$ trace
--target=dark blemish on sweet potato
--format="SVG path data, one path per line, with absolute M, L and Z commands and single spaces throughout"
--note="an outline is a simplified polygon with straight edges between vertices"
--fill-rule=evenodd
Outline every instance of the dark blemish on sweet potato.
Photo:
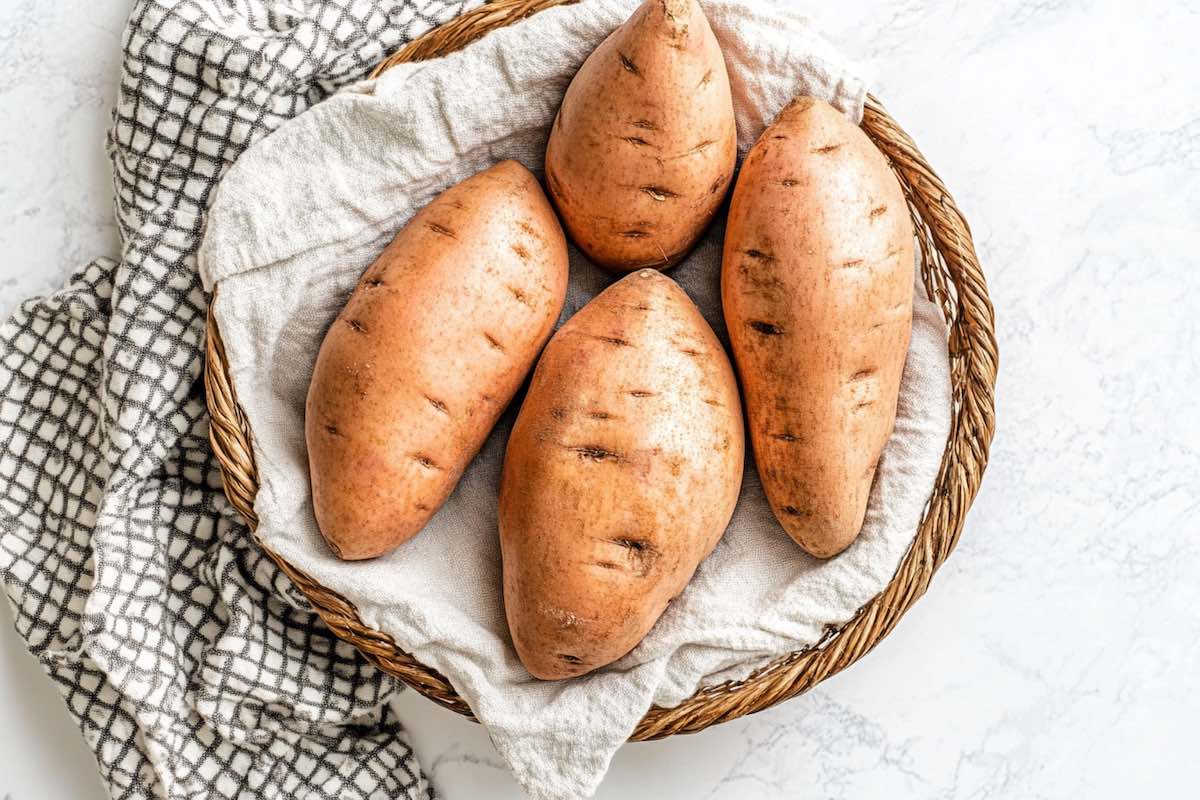
M 641 74 L 639 69 L 635 62 L 623 53 L 618 53 L 619 59 L 623 68 L 636 76 L 641 77 Z
M 683 354 L 694 357 L 699 357 L 703 355 L 701 351 L 690 347 L 688 348 L 680 348 L 679 351 Z
M 778 433 L 770 434 L 771 438 L 780 441 L 792 443 L 793 442 L 800 442 L 800 437 L 794 434 L 783 432 L 785 433 Z
M 595 566 L 606 569 L 616 570 L 621 569 L 620 565 L 616 564 L 615 562 L 609 561 L 594 561 Z
M 428 511 L 430 507 L 426 504 L 421 502 L 417 502 L 414 506 L 416 510 L 421 511 Z
M 633 390 L 628 392 L 628 394 L 636 398 L 644 398 L 654 396 L 655 394 L 654 392 L 647 390 Z
M 703 402 L 708 405 L 716 407 L 723 407 L 724 404 L 718 400 L 714 398 L 706 398 Z
M 834 143 L 814 148 L 812 151 L 814 154 L 825 155 L 829 155 L 838 151 L 843 147 L 843 143 Z
M 429 222 L 425 224 L 428 229 L 436 233 L 453 239 L 457 238 L 455 233 L 450 229 L 436 222 Z
M 627 536 L 610 539 L 612 543 L 626 549 L 629 560 L 629 566 L 640 578 L 648 575 L 660 554 L 657 548 L 650 541 Z
M 577 454 L 582 458 L 598 462 L 605 461 L 620 462 L 622 458 L 619 453 L 599 445 L 582 445 L 580 446 L 568 446 L 568 450 Z
M 849 381 L 854 382 L 864 380 L 873 376 L 877 373 L 877 368 L 866 368 L 856 372 L 850 376 Z
M 593 411 L 588 414 L 589 418 L 600 420 L 608 420 L 613 418 L 613 415 L 607 412 L 603 411 Z
M 438 411 L 444 414 L 448 414 L 448 408 L 446 404 L 440 400 L 425 394 L 425 399 Z
M 490 333 L 485 331 L 483 335 L 492 348 L 500 352 L 506 352 L 504 347 L 495 336 Z
M 792 188 L 798 185 L 800 182 L 795 179 L 791 178 L 787 178 L 780 181 L 781 185 L 787 188 Z
M 715 180 L 709 190 L 710 195 L 718 192 L 726 183 L 728 176 L 722 176 Z
M 523 260 L 528 260 L 530 257 L 530 253 L 524 245 L 520 243 L 515 243 L 511 245 L 511 249 Z
M 794 506 L 787 505 L 780 508 L 782 512 L 791 516 L 802 517 L 810 515 Z
M 340 436 L 342 435 L 339 430 L 335 425 L 331 424 L 326 424 L 324 427 L 326 432 L 331 435 L 336 436 Z
M 359 320 L 344 318 L 343 322 L 353 330 L 359 333 L 365 333 L 367 329 L 365 325 Z
M 462 201 L 458 200 L 453 200 L 448 202 L 448 206 L 449 205 L 454 208 L 460 210 L 464 210 L 465 206 Z
M 591 337 L 603 342 L 614 346 L 627 347 L 633 347 L 632 343 L 625 339 L 618 336 L 608 335 L 594 335 Z
M 576 656 L 568 654 L 558 654 L 558 658 L 568 663 L 575 665 L 581 665 L 584 663 L 582 659 Z
M 673 191 L 659 186 L 647 185 L 640 187 L 640 191 L 648 195 L 654 200 L 658 202 L 664 202 L 669 199 L 677 198 L 681 195 Z
M 364 286 L 369 289 L 378 288 L 385 285 L 383 281 L 377 278 L 370 278 L 364 281 Z
M 887 212 L 888 207 L 885 203 L 871 210 L 869 216 L 871 220 L 876 220 Z
M 713 77 L 713 70 L 709 69 L 705 74 L 699 82 L 698 86 L 702 86 L 706 85 L 712 81 Z
M 523 220 L 517 221 L 517 226 L 528 235 L 536 237 L 537 231 L 527 222 Z
M 764 263 L 771 263 L 776 260 L 774 256 L 770 254 L 754 248 L 744 251 L 745 255 Z
M 769 336 L 775 336 L 782 335 L 784 331 L 780 326 L 761 320 L 751 320 L 746 324 L 758 333 Z
M 434 460 L 427 455 L 422 453 L 412 454 L 411 458 L 423 467 L 429 469 L 440 470 L 441 468 Z
M 644 238 L 650 235 L 647 231 L 637 230 L 628 230 L 622 232 L 620 235 L 625 238 L 637 239 Z
M 625 136 L 621 138 L 626 142 L 639 147 L 650 146 L 650 143 L 646 140 L 638 136 Z
M 508 290 L 518 302 L 528 307 L 533 308 L 532 302 L 524 291 L 516 287 L 509 285 L 505 285 Z
M 557 420 L 562 420 L 566 418 L 568 413 L 566 409 L 561 407 L 553 407 L 550 412 L 551 417 Z
M 635 127 L 643 130 L 656 131 L 660 129 L 652 122 L 645 119 L 640 119 L 630 123 Z
M 846 269 L 857 269 L 865 266 L 865 260 L 860 258 L 861 259 L 850 259 L 845 261 L 841 264 L 841 268 Z

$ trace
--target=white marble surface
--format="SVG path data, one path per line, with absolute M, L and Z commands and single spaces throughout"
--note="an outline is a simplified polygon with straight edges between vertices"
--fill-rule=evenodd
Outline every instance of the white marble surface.
M 1200 107 L 1194 81 L 1200 70 L 1200 6 L 1193 0 L 1134 4 L 1121 0 L 867 0 L 852 4 L 808 4 L 829 35 L 868 67 L 880 97 L 917 140 L 971 219 L 997 311 L 1002 360 L 993 461 L 958 550 L 920 603 L 869 658 L 809 694 L 760 715 L 666 742 L 626 746 L 617 756 L 599 798 L 1050 798 L 1193 797 L 1200 777 L 1200 522 Z M 97 255 L 117 255 L 103 138 L 115 87 L 119 32 L 131 0 L 2 0 L 0 21 L 0 313 L 7 313 L 27 294 L 53 289 L 76 266 Z M 55 691 L 13 635 L 6 609 L 0 639 L 0 799 L 87 800 L 105 795 Z M 447 800 L 520 797 L 481 730 L 407 692 L 396 704 L 427 770 Z

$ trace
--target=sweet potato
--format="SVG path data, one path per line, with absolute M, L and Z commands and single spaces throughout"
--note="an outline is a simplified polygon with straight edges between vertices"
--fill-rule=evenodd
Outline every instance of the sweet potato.
M 762 483 L 773 512 L 791 537 L 813 556 L 832 557 L 850 544 L 860 531 L 878 460 L 894 424 L 900 382 L 911 329 L 915 238 L 903 191 L 885 159 L 863 132 L 827 103 L 802 97 L 783 110 L 748 154 L 732 196 L 723 255 L 722 292 L 724 312 L 744 392 L 751 441 Z
M 549 138 L 545 160 L 548 190 L 574 243 L 594 262 L 617 273 L 646 267 L 667 268 L 681 260 L 697 241 L 722 202 L 731 181 L 736 161 L 736 135 L 729 82 L 721 50 L 696 0 L 648 0 L 589 56 L 568 88 Z
M 533 676 L 550 679 L 580 675 L 622 657 L 641 640 L 718 541 L 731 517 L 740 487 L 744 455 L 743 423 L 732 365 L 714 334 L 682 289 L 663 274 L 649 269 L 626 277 L 596 297 L 555 334 L 541 357 L 508 444 L 503 471 L 499 513 L 505 608 L 516 652 Z
M 327 334 L 318 355 L 307 398 L 305 425 L 315 517 L 332 550 L 343 559 L 365 559 L 384 554 L 417 533 L 442 505 L 527 374 L 548 337 L 564 303 L 567 280 L 566 239 L 534 175 L 518 163 L 507 160 L 446 190 L 412 218 L 365 273 Z

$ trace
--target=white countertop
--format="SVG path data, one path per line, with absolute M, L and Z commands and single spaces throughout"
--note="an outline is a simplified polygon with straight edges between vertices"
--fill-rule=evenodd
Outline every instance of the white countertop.
M 852 669 L 780 707 L 694 735 L 621 749 L 599 798 L 1101 798 L 1194 796 L 1200 777 L 1195 728 L 1200 717 L 1200 273 L 1200 107 L 1194 80 L 1200 72 L 1200 9 L 1192 1 L 866 0 L 853 4 L 809 3 L 829 36 L 862 62 L 879 95 L 951 187 L 974 230 L 997 312 L 1001 357 L 997 435 L 987 476 L 957 551 L 895 633 Z M 0 3 L 0 315 L 30 294 L 52 290 L 86 260 L 118 254 L 103 139 L 117 80 L 120 30 L 132 0 L 56 0 Z M 0 602 L 0 798 L 7 800 L 89 800 L 105 797 L 90 758 L 54 689 L 12 631 L 10 611 Z M 425 768 L 445 800 L 520 797 L 481 729 L 407 691 L 396 704 Z

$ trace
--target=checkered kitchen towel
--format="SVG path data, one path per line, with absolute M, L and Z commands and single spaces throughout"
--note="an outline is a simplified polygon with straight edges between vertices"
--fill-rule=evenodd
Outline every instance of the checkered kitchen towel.
M 16 628 L 67 700 L 114 798 L 422 798 L 432 794 L 396 719 L 384 703 L 398 687 L 325 629 L 283 575 L 252 545 L 249 533 L 225 499 L 209 448 L 202 378 L 206 302 L 194 257 L 210 193 L 224 172 L 246 147 L 370 68 L 392 48 L 461 12 L 465 3 L 446 0 L 137 0 L 124 35 L 124 69 L 109 142 L 122 243 L 122 261 L 98 260 L 80 269 L 61 292 L 26 302 L 0 331 L 0 574 L 16 618 Z

